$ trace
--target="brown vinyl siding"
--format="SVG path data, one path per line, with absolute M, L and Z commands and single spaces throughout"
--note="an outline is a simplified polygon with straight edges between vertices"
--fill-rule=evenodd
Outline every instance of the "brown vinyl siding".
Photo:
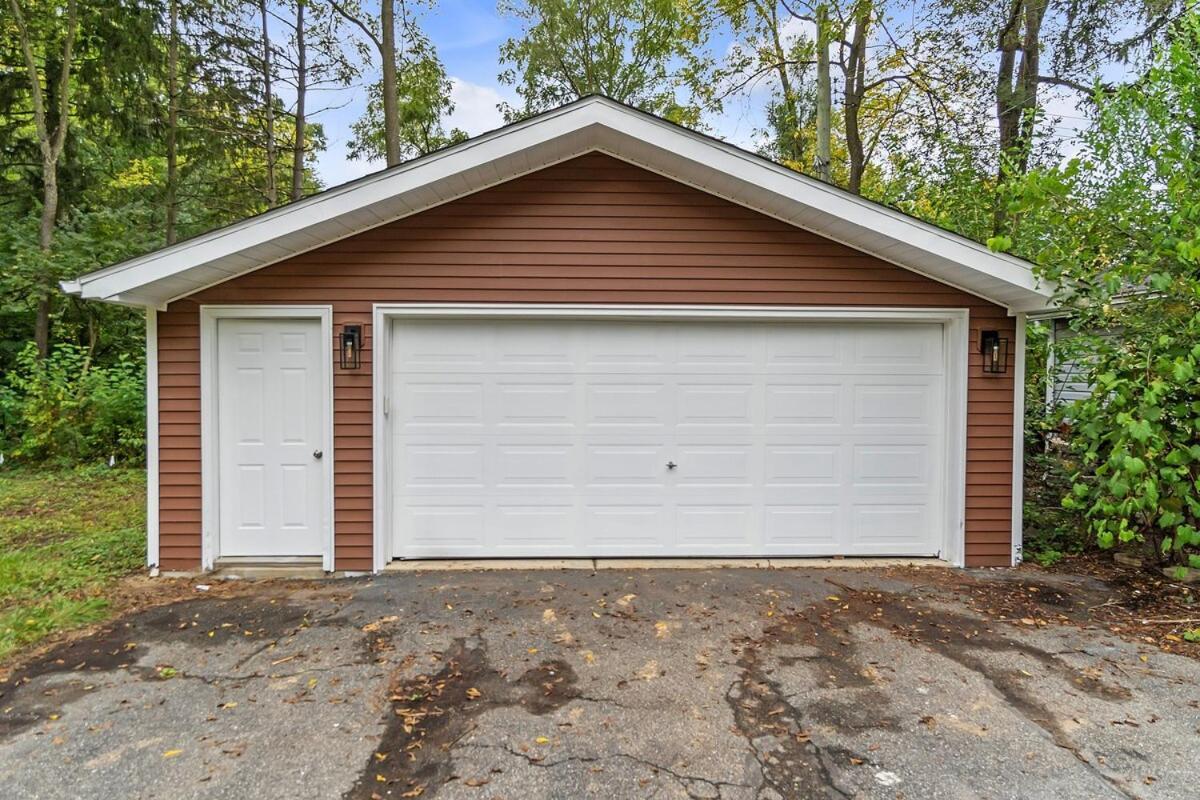
M 165 569 L 196 569 L 200 554 L 199 304 L 332 304 L 335 332 L 344 323 L 365 324 L 366 344 L 361 370 L 334 370 L 335 492 L 335 568 L 368 571 L 372 566 L 371 304 L 419 301 L 900 306 L 969 308 L 972 343 L 983 329 L 996 329 L 1013 339 L 1014 321 L 1001 307 L 808 232 L 598 153 L 575 159 L 363 233 L 229 281 L 173 303 L 159 317 L 160 455 L 160 564 Z M 970 566 L 1010 564 L 1013 371 L 998 376 L 982 374 L 979 352 L 969 347 L 966 556 Z

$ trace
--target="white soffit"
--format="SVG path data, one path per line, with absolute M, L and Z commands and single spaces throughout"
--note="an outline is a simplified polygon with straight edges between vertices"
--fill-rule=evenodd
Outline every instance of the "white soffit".
M 1050 308 L 1053 287 L 1036 281 L 1030 264 L 773 163 L 758 156 L 604 98 L 591 97 L 407 163 L 322 192 L 305 199 L 64 283 L 63 290 L 91 299 L 155 307 L 264 266 L 588 152 L 605 153 L 827 237 L 1001 305 L 1013 312 L 1036 312 Z

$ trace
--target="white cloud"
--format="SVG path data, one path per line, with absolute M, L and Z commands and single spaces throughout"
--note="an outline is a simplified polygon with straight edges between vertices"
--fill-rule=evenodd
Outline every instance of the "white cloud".
M 511 98 L 502 95 L 496 88 L 472 83 L 457 77 L 451 77 L 451 99 L 454 105 L 454 111 L 446 121 L 446 128 L 459 128 L 465 131 L 468 135 L 473 136 L 498 128 L 504 124 L 503 118 L 497 107 L 501 102 L 507 101 L 511 102 Z

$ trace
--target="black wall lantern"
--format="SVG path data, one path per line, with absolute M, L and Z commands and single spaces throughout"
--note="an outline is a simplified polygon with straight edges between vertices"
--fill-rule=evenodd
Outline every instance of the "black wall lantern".
M 362 325 L 356 324 L 352 325 L 348 324 L 342 327 L 339 344 L 340 354 L 340 366 L 342 370 L 357 369 L 361 366 L 362 335 Z
M 983 372 L 994 374 L 1001 374 L 1006 372 L 1009 352 L 1009 339 L 1000 337 L 999 333 L 994 330 L 985 330 L 981 332 L 980 351 L 983 357 Z

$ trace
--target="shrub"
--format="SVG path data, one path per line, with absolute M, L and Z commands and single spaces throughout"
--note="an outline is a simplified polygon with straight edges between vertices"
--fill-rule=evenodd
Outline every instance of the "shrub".
M 1200 566 L 1200 315 L 1200 148 L 1196 148 L 1195 123 L 1200 113 L 1200 14 L 1192 9 L 1169 25 L 1167 38 L 1139 79 L 1114 91 L 1095 93 L 1095 121 L 1081 138 L 1080 154 L 1065 165 L 1034 170 L 1013 184 L 1005 209 L 1016 237 L 997 237 L 997 244 L 1020 238 L 1023 253 L 1038 261 L 1041 277 L 1055 281 L 1057 302 L 1073 310 L 1073 325 L 1076 362 L 1084 365 L 1093 395 L 1064 409 L 1070 444 L 1078 462 L 1063 506 L 1084 515 L 1097 544 L 1105 548 L 1120 543 L 1145 543 L 1167 561 Z
M 63 344 L 56 347 L 47 359 L 39 359 L 33 346 L 29 345 L 19 355 L 16 366 L 0 389 L 0 442 L 10 454 L 31 462 L 78 463 L 115 458 L 125 463 L 144 462 L 145 432 L 145 387 L 143 362 L 133 356 L 123 355 L 108 367 L 92 364 L 85 349 L 74 344 Z
M 1172 333 L 1159 324 L 1144 330 L 1126 329 L 1118 343 L 1096 337 L 1095 393 L 1069 409 L 1073 420 L 1072 445 L 1080 458 L 1082 467 L 1063 506 L 1085 512 L 1102 548 L 1133 541 L 1146 541 L 1154 550 L 1175 563 L 1200 566 L 1200 557 L 1193 552 L 1200 544 L 1200 313 L 1187 320 L 1177 320 Z

